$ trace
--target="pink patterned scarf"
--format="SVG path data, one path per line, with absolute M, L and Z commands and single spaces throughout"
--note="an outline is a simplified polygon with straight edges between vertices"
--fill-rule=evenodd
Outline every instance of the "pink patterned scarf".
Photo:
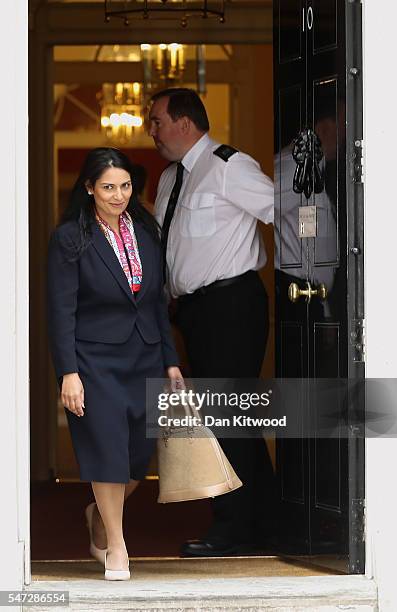
M 142 266 L 139 254 L 138 246 L 131 216 L 125 211 L 119 216 L 119 224 L 120 236 L 112 230 L 108 223 L 101 218 L 96 211 L 96 219 L 101 229 L 115 253 L 125 274 L 132 292 L 135 293 L 139 291 L 142 283 Z

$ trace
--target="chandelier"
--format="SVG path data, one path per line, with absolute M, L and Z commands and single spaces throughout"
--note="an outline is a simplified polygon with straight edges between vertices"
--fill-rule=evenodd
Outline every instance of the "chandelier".
M 185 58 L 185 45 L 177 43 L 166 44 L 162 43 L 157 45 L 145 44 L 141 44 L 141 59 L 143 70 L 143 97 L 146 105 L 152 95 L 157 91 L 165 88 L 178 86 L 183 83 L 186 63 Z M 205 45 L 200 44 L 195 46 L 196 88 L 198 94 L 206 94 L 206 70 Z
M 186 46 L 178 43 L 140 44 L 140 56 L 142 67 L 142 82 L 131 82 L 103 83 L 101 92 L 97 95 L 101 108 L 100 122 L 102 131 L 108 139 L 121 145 L 130 142 L 132 137 L 142 131 L 144 124 L 143 118 L 147 113 L 151 97 L 159 90 L 169 87 L 182 85 L 186 64 Z M 206 94 L 206 72 L 205 45 L 195 45 L 196 89 L 199 94 Z
M 105 0 L 105 21 L 109 22 L 112 17 L 120 18 L 124 20 L 125 25 L 129 26 L 129 19 L 139 17 L 146 19 L 152 18 L 157 19 L 179 19 L 182 27 L 187 27 L 189 18 L 200 17 L 204 19 L 211 18 L 218 18 L 221 24 L 225 22 L 225 0 Z
M 183 45 L 178 43 L 166 44 L 162 43 L 157 45 L 145 44 L 141 44 L 141 58 L 143 69 L 143 78 L 144 92 L 145 96 L 149 96 L 154 90 L 167 87 L 182 82 L 185 68 L 185 50 Z
M 142 110 L 142 88 L 141 84 L 137 82 L 131 83 L 124 83 L 120 82 L 115 84 L 111 83 L 104 83 L 102 86 L 102 91 L 100 95 L 101 115 L 101 128 L 109 140 L 116 141 L 121 144 L 125 144 L 129 142 L 136 131 L 141 129 L 143 125 Z

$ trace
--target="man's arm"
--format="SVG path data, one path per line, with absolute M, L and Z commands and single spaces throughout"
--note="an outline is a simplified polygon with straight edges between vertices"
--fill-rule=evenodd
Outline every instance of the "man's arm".
M 274 186 L 272 180 L 263 173 L 258 163 L 251 157 L 243 153 L 237 153 L 231 157 L 225 164 L 225 169 L 223 191 L 224 197 L 235 205 L 266 224 L 273 223 L 274 217 Z

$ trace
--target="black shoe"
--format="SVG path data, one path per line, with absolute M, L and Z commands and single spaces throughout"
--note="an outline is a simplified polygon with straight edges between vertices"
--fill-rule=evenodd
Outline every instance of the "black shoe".
M 222 557 L 254 553 L 253 548 L 250 544 L 241 544 L 223 541 L 213 541 L 202 539 L 203 540 L 196 539 L 198 540 L 189 540 L 182 545 L 181 552 L 181 557 Z

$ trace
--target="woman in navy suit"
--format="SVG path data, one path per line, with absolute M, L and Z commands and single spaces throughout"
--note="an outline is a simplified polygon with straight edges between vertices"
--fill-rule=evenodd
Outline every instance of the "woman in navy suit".
M 159 231 L 155 221 L 134 196 L 134 176 L 128 158 L 115 148 L 96 148 L 89 153 L 71 195 L 68 208 L 50 240 L 48 262 L 48 314 L 51 351 L 82 480 L 91 482 L 96 502 L 85 509 L 91 540 L 90 553 L 105 564 L 105 579 L 126 579 L 130 578 L 128 556 L 122 530 L 122 516 L 124 500 L 145 476 L 155 440 L 145 438 L 145 378 L 163 377 L 166 370 L 174 389 L 183 384 L 169 323 L 163 288 Z M 94 541 L 94 531 L 103 542 Z

